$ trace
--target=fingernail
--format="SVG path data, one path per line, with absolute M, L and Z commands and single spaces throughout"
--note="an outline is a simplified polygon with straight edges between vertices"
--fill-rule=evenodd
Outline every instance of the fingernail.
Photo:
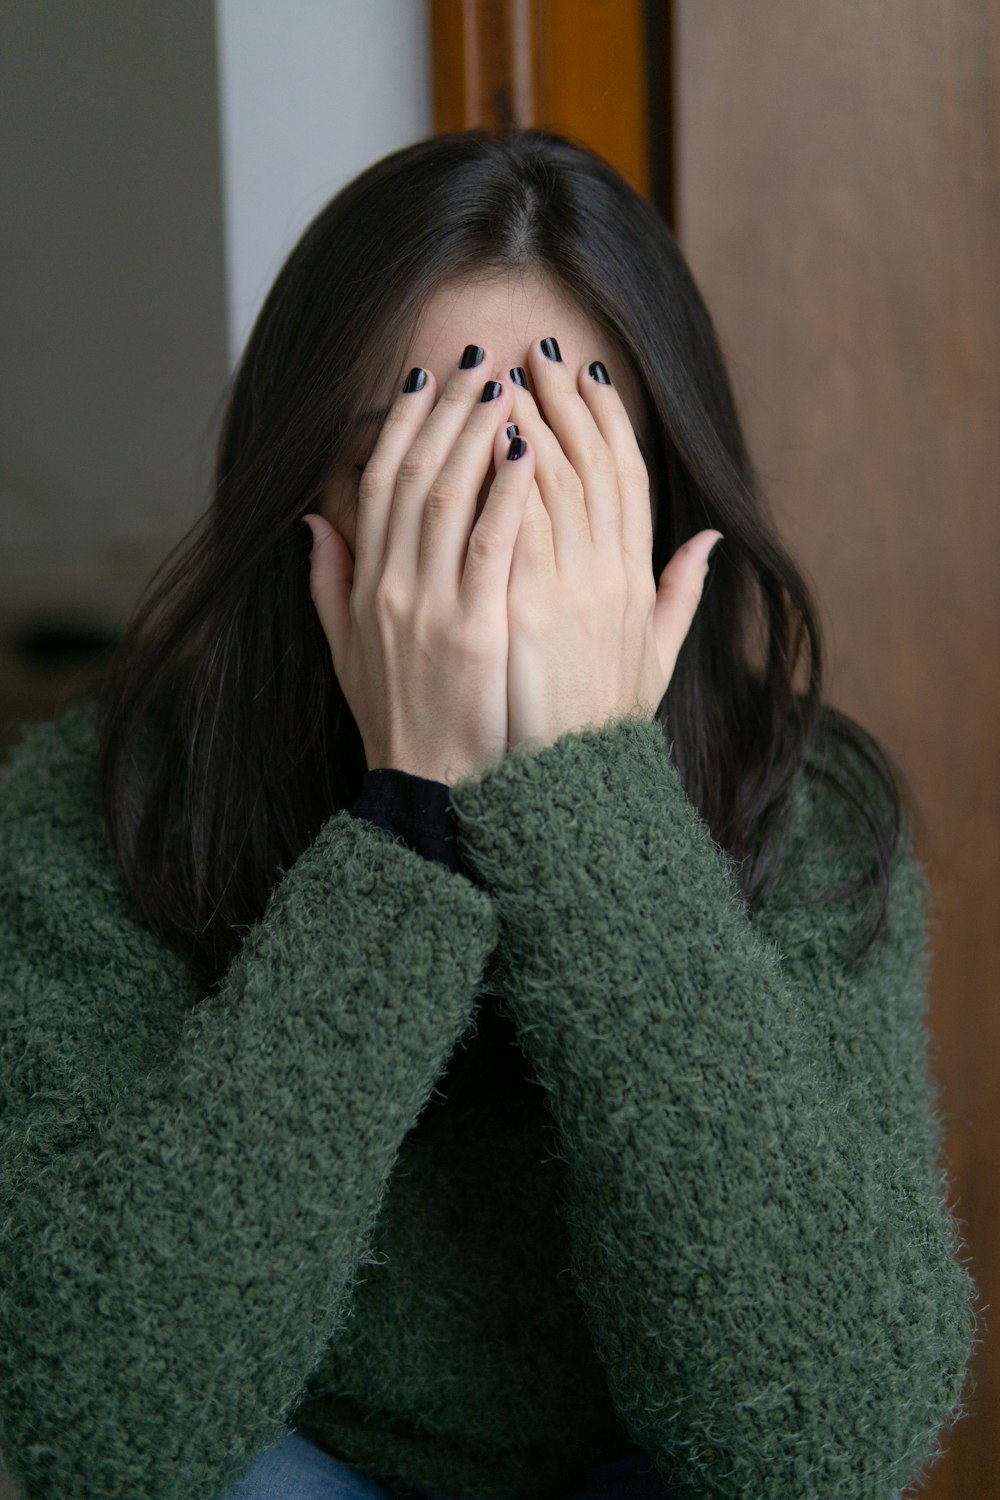
M 527 384 L 525 372 L 522 367 L 514 367 L 509 372 L 511 382 L 522 388 L 527 389 Z
M 589 375 L 598 383 L 610 386 L 612 383 L 605 366 L 601 361 L 595 361 L 589 365 L 588 370 Z
M 502 384 L 496 381 L 489 381 L 485 384 L 481 398 L 481 402 L 488 402 L 498 398 L 502 391 Z
M 460 368 L 467 369 L 477 366 L 482 363 L 484 356 L 484 350 L 482 347 L 469 344 L 465 349 L 460 361 Z
M 507 460 L 516 460 L 523 456 L 526 451 L 526 441 L 522 438 L 518 436 L 513 439 L 510 444 L 507 455 Z
M 541 350 L 544 355 L 552 361 L 561 362 L 561 355 L 556 338 L 546 338 L 541 341 Z
M 710 563 L 721 542 L 724 538 L 720 537 L 712 546 L 705 562 Z
M 412 393 L 418 391 L 423 388 L 426 383 L 426 373 L 424 369 L 420 367 L 415 367 L 411 369 L 404 382 L 402 388 L 402 393 Z
M 519 427 L 515 424 L 508 424 L 506 428 L 506 434 L 509 440 L 517 436 L 519 432 Z

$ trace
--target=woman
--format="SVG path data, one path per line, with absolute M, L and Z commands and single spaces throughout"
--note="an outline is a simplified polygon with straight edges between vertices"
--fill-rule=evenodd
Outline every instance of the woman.
M 605 162 L 557 135 L 446 136 L 399 151 L 360 174 L 310 224 L 270 290 L 234 379 L 222 431 L 212 507 L 120 642 L 98 708 L 84 701 L 26 736 L 7 771 L 2 833 L 6 1203 L 0 1299 L 0 1448 L 32 1500 L 120 1497 L 549 1496 L 879 1497 L 921 1478 L 958 1417 L 979 1315 L 948 1188 L 927 1049 L 926 883 L 895 771 L 870 734 L 824 703 L 815 607 L 760 498 L 709 316 L 674 240 L 658 216 Z M 806 689 L 792 682 L 808 642 Z

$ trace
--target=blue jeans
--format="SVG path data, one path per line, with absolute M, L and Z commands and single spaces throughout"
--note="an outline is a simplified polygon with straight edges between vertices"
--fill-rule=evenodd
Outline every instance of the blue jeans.
M 358 1473 L 293 1430 L 283 1440 L 257 1454 L 243 1479 L 225 1490 L 218 1500 L 395 1500 L 395 1491 Z M 656 1475 L 651 1461 L 644 1453 L 631 1453 L 593 1469 L 580 1488 L 565 1500 L 667 1500 L 667 1491 Z M 450 1500 L 447 1496 L 430 1490 L 422 1492 L 423 1500 Z

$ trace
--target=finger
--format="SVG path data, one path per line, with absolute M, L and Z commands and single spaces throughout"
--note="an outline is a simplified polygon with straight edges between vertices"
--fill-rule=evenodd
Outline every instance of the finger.
M 653 614 L 653 624 L 659 657 L 669 681 L 673 674 L 677 658 L 688 634 L 701 601 L 708 572 L 708 555 L 717 541 L 722 539 L 722 534 L 715 531 L 702 531 L 678 548 L 661 574 Z
M 653 542 L 649 476 L 631 420 L 604 364 L 596 360 L 580 370 L 578 376 L 578 390 L 616 466 L 621 510 L 621 541 L 624 552 L 647 573 Z
M 494 437 L 493 452 L 493 471 L 491 479 L 500 473 L 502 464 L 506 460 L 511 441 L 518 436 L 523 436 L 517 424 L 509 420 L 498 427 Z M 475 520 L 477 520 L 485 504 L 486 494 L 483 494 L 477 505 Z M 532 463 L 534 463 L 534 455 L 532 451 Z
M 414 560 L 414 571 L 425 589 L 458 589 L 462 577 L 469 538 L 474 523 L 478 497 L 494 466 L 494 450 L 498 433 L 504 430 L 515 387 L 496 378 L 481 383 L 479 399 L 467 411 L 464 425 L 458 430 L 426 495 L 423 509 L 418 552 Z M 442 422 L 437 429 L 420 435 L 432 447 L 447 440 L 448 431 Z
M 512 558 L 528 497 L 534 486 L 535 459 L 530 445 L 523 436 L 516 434 L 509 440 L 504 431 L 496 446 L 496 472 L 480 514 L 473 525 L 465 555 L 461 586 L 462 599 L 471 607 L 492 604 L 506 612 L 506 599 Z
M 530 392 L 525 388 L 517 388 L 509 415 L 536 451 L 535 481 L 539 496 L 539 504 L 549 523 L 544 529 L 537 514 L 532 521 L 533 508 L 529 503 L 525 519 L 532 522 L 529 535 L 522 540 L 525 545 L 547 548 L 547 563 L 539 557 L 538 564 L 564 572 L 571 567 L 584 549 L 589 553 L 593 546 L 582 484 L 565 455 L 557 438 L 542 416 Z M 519 541 L 519 550 L 523 553 L 524 545 Z
M 468 345 L 454 366 L 451 375 L 442 387 L 439 398 L 399 464 L 391 504 L 382 569 L 414 585 L 421 553 L 426 508 L 431 490 L 454 444 L 475 407 L 481 402 L 484 388 L 484 372 L 493 368 L 490 351 L 482 346 Z M 432 512 L 445 504 L 445 493 L 438 493 L 432 503 Z
M 313 540 L 310 561 L 310 593 L 333 658 L 335 670 L 339 679 L 351 636 L 350 599 L 354 575 L 354 561 L 345 541 L 324 517 L 311 512 L 303 518 L 309 526 Z
M 537 461 L 532 443 L 527 439 L 534 468 L 533 479 L 529 486 L 515 543 L 515 554 L 518 559 L 518 576 L 532 592 L 546 585 L 554 569 L 551 522 L 538 488 L 537 479 Z M 508 423 L 504 430 L 505 437 L 497 439 L 497 468 L 507 455 L 508 437 L 525 436 L 516 425 Z
M 358 485 L 355 543 L 356 577 L 373 582 L 379 571 L 385 548 L 396 475 L 402 460 L 434 406 L 436 382 L 430 371 L 415 367 L 407 376 L 386 414 L 373 414 L 382 424 Z
M 546 422 L 554 433 L 571 468 L 582 488 L 586 513 L 593 547 L 601 549 L 621 542 L 622 519 L 616 463 L 588 406 L 581 398 L 576 375 L 562 360 L 557 340 L 551 337 L 534 341 L 528 352 L 529 370 L 537 404 Z
M 513 595 L 519 594 L 526 599 L 538 598 L 550 585 L 555 565 L 553 551 L 551 522 L 537 486 L 537 467 L 536 463 L 533 479 L 528 487 L 511 556 L 511 569 L 508 581 L 508 604 Z M 495 459 L 498 471 L 506 456 L 510 440 L 521 435 L 517 424 L 508 423 L 497 437 Z M 535 463 L 533 450 L 529 442 L 529 454 Z

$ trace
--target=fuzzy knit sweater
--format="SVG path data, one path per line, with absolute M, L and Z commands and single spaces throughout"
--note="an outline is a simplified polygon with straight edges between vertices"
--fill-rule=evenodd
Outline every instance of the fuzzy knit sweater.
M 474 1500 L 565 1495 L 592 1466 L 631 1443 L 648 1453 L 672 1496 L 790 1500 L 879 1500 L 923 1477 L 958 1417 L 977 1328 L 976 1291 L 949 1198 L 941 1121 L 928 1056 L 928 882 L 906 825 L 893 872 L 887 936 L 858 965 L 849 958 L 871 926 L 873 894 L 810 903 L 869 862 L 859 818 L 808 766 L 796 783 L 778 877 L 749 914 L 729 860 L 688 798 L 661 727 L 631 716 L 507 758 L 450 790 L 451 861 L 346 808 L 332 816 L 281 879 L 220 983 L 206 991 L 137 916 L 100 831 L 94 706 L 81 703 L 24 735 L 0 781 L 0 1453 L 29 1500 L 213 1500 L 291 1426 L 366 1474 Z M 857 756 L 832 740 L 819 759 L 861 777 Z

